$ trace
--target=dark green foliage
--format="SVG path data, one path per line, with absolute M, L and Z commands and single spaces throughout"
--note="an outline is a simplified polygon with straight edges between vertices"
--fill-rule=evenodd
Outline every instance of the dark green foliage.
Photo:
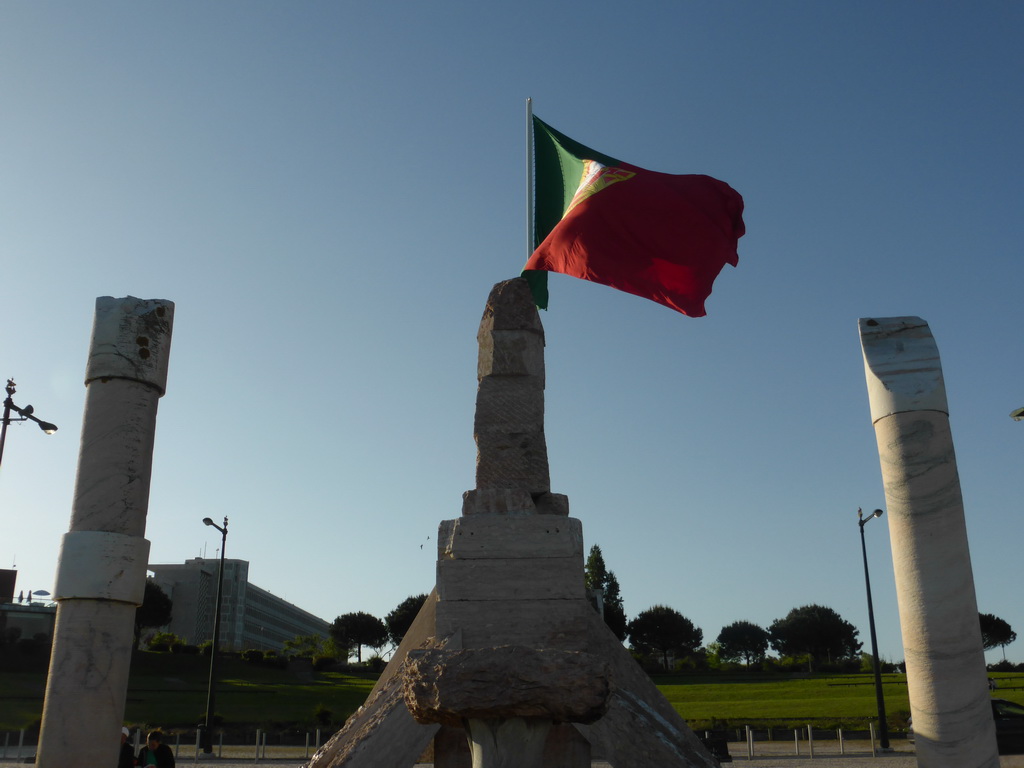
M 620 641 L 626 640 L 627 632 L 627 622 L 619 585 L 614 573 L 607 569 L 601 549 L 598 545 L 593 545 L 588 556 L 585 567 L 585 585 L 588 590 L 599 589 L 603 591 L 603 611 L 604 621 Z
M 386 616 L 385 621 L 389 640 L 395 647 L 399 645 L 415 619 L 427 598 L 426 593 L 408 597 Z
M 357 661 L 361 662 L 361 650 L 364 645 L 374 649 L 379 649 L 387 643 L 388 637 L 388 630 L 383 621 L 365 612 L 354 612 L 337 617 L 330 628 L 331 637 L 340 648 L 350 649 L 354 648 L 357 655 Z
M 161 632 L 153 635 L 147 644 L 149 651 L 162 652 L 173 652 L 178 653 L 185 644 L 181 638 L 173 633 L 169 632 Z
M 764 657 L 767 650 L 769 637 L 768 632 L 761 627 L 748 621 L 738 621 L 723 628 L 717 638 L 719 658 L 725 661 L 738 661 L 742 659 L 748 667 L 753 662 L 759 663 Z
M 326 639 L 316 634 L 298 635 L 293 638 L 284 642 L 284 648 L 285 652 L 296 656 L 309 657 L 313 657 L 324 654 Z
M 138 607 L 136 611 L 134 631 L 135 647 L 139 647 L 143 630 L 147 628 L 154 628 L 164 626 L 170 623 L 172 616 L 172 601 L 159 585 L 152 578 L 147 578 L 142 605 Z
M 663 668 L 669 670 L 668 655 L 672 654 L 678 658 L 694 655 L 700 647 L 703 637 L 702 631 L 683 615 L 666 606 L 657 605 L 639 614 L 627 624 L 627 632 L 633 649 L 647 655 L 656 652 L 661 655 Z
M 248 663 L 257 664 L 262 663 L 264 659 L 264 655 L 263 651 L 256 649 L 246 649 L 241 654 L 241 659 Z
M 1002 619 L 992 614 L 979 613 L 979 619 L 984 649 L 988 650 L 1002 646 L 1005 659 L 1005 646 L 1015 641 L 1017 636 L 1008 623 Z
M 316 723 L 321 726 L 328 726 L 332 722 L 333 712 L 321 703 L 315 708 L 313 716 Z
M 815 662 L 831 663 L 857 658 L 862 645 L 857 639 L 859 631 L 831 608 L 813 604 L 792 609 L 785 618 L 775 620 L 768 630 L 770 644 L 781 656 L 796 657 L 806 654 L 808 658 L 808 667 L 811 671 Z

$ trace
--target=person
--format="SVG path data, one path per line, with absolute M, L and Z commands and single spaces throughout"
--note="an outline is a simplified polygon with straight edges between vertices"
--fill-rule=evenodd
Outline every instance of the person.
M 121 745 L 118 763 L 118 768 L 133 768 L 135 765 L 135 757 L 132 745 L 127 743 L 131 733 L 127 727 L 122 727 L 121 732 Z
M 152 731 L 147 736 L 147 745 L 141 748 L 137 760 L 137 766 L 157 766 L 157 768 L 175 768 L 175 761 L 173 753 L 169 746 L 162 743 L 163 737 L 162 733 L 158 731 Z

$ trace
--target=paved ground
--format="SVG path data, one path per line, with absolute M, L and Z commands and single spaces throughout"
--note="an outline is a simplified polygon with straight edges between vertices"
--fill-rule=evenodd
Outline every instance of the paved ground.
M 814 757 L 807 753 L 807 743 L 801 745 L 801 755 L 795 755 L 793 744 L 775 743 L 756 743 L 753 757 L 748 757 L 745 745 L 741 743 L 730 743 L 729 748 L 735 766 L 747 768 L 917 768 L 916 758 L 908 744 L 896 744 L 896 751 L 872 755 L 868 742 L 848 742 L 845 746 L 845 754 L 840 754 L 837 742 L 816 742 Z M 179 767 L 215 768 L 216 766 L 236 768 L 298 768 L 305 763 L 300 750 L 297 757 L 270 757 L 256 761 L 251 757 L 236 756 L 213 760 L 198 760 L 181 749 L 177 762 Z M 14 752 L 12 748 L 6 757 L 0 756 L 0 768 L 23 768 L 32 759 L 28 757 L 18 762 L 14 761 Z M 1001 768 L 1024 768 L 1024 755 L 1002 756 L 1000 763 Z M 608 762 L 594 761 L 592 768 L 613 768 Z M 420 764 L 415 768 L 432 768 L 431 764 Z

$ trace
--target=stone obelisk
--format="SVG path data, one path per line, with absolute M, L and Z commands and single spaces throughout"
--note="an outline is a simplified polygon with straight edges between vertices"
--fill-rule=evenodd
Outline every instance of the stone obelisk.
M 410 768 L 432 741 L 434 768 L 590 768 L 593 748 L 618 768 L 710 768 L 717 764 L 595 611 L 586 596 L 582 523 L 569 515 L 568 497 L 551 492 L 544 426 L 544 332 L 527 283 L 519 277 L 493 286 L 478 332 L 478 387 L 474 433 L 477 445 L 476 488 L 463 494 L 462 516 L 439 523 L 436 586 L 363 707 L 310 761 L 312 768 Z
M 962 498 L 950 426 L 946 394 L 938 350 L 927 323 L 918 317 L 862 318 L 859 322 L 872 420 L 875 429 L 884 484 L 918 765 L 924 768 L 994 768 L 999 765 Z
M 77 476 L 69 531 L 63 538 L 56 577 L 55 596 L 58 606 L 36 765 L 46 768 L 68 768 L 72 766 L 114 766 L 117 760 L 133 643 L 135 612 L 143 599 L 149 550 L 145 534 L 158 399 L 165 393 L 174 306 L 170 301 L 101 297 L 97 302 L 85 382 L 87 390 Z

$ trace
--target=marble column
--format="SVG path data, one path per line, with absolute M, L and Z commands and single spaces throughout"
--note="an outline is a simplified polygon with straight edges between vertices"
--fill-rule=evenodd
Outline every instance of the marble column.
M 859 322 L 872 420 L 875 428 L 886 499 L 917 757 L 920 768 L 995 768 L 999 765 L 963 506 L 938 349 L 926 322 L 916 317 L 862 318 Z
M 116 765 L 133 643 L 135 611 L 143 600 L 150 542 L 144 539 L 158 400 L 165 392 L 174 306 L 170 301 L 101 297 L 97 302 L 85 382 L 87 389 L 78 468 L 69 531 L 63 538 L 56 576 L 55 596 L 58 606 L 36 765 L 46 768 Z

